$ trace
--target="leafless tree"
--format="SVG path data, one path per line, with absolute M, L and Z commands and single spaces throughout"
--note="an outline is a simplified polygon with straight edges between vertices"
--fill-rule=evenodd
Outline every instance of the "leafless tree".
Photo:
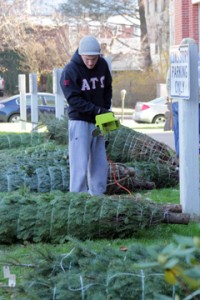
M 105 32 L 109 30 L 105 25 L 106 21 L 109 16 L 117 15 L 122 16 L 124 20 L 129 19 L 130 22 L 130 16 L 134 20 L 138 20 L 137 25 L 133 21 L 132 25 L 139 27 L 141 32 L 141 49 L 139 49 L 133 44 L 128 43 L 120 37 L 121 32 L 117 30 L 111 30 L 110 40 L 110 44 L 108 46 L 112 49 L 113 42 L 117 40 L 119 44 L 124 45 L 136 56 L 140 56 L 140 60 L 142 60 L 142 66 L 144 69 L 148 69 L 152 63 L 147 31 L 147 26 L 145 16 L 145 8 L 143 0 L 122 0 L 116 1 L 112 0 L 108 1 L 104 0 L 92 0 L 88 1 L 82 0 L 74 0 L 72 4 L 70 0 L 66 0 L 66 1 L 61 7 L 62 12 L 68 19 L 77 20 L 77 17 L 83 24 L 87 20 L 97 20 L 101 23 L 101 27 L 105 26 Z M 116 25 L 115 29 L 118 27 Z
M 142 55 L 144 59 L 144 68 L 147 69 L 152 65 L 152 63 L 150 51 L 150 47 L 148 39 L 147 27 L 145 15 L 145 11 L 144 0 L 138 0 L 139 8 L 140 23 L 141 35 L 141 50 L 143 55 Z
M 0 0 L 0 5 L 1 9 L 0 14 L 0 32 L 1 38 L 0 51 L 12 50 L 17 52 L 26 57 L 26 64 L 29 66 L 30 72 L 35 72 L 42 69 L 45 70 L 52 70 L 52 68 L 63 64 L 64 57 L 64 51 L 62 51 L 62 30 L 59 32 L 59 26 L 42 26 L 37 23 L 32 21 L 31 17 L 28 12 L 25 0 L 18 0 L 8 1 Z

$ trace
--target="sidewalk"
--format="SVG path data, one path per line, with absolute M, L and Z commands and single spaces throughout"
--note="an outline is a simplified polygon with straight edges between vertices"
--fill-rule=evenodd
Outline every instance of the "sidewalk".
M 123 125 L 124 125 L 133 129 L 138 132 L 143 133 L 148 135 L 152 138 L 160 142 L 165 144 L 174 150 L 175 150 L 174 135 L 173 131 L 164 131 L 164 128 L 162 127 L 155 126 L 144 124 L 139 124 L 135 122 L 132 120 L 124 120 Z
M 126 126 L 138 131 L 143 132 L 164 132 L 163 128 L 150 125 L 146 124 L 142 124 L 134 122 L 132 119 L 124 119 L 124 120 L 122 123 L 120 119 L 120 121 L 122 125 Z M 0 132 L 30 132 L 33 128 L 31 123 L 22 123 L 18 122 L 20 123 L 0 123 Z
M 24 123 L 24 121 L 21 125 L 21 123 L 0 123 L 0 132 L 13 132 L 18 133 L 27 132 L 31 132 L 33 128 L 32 124 L 30 123 Z M 44 128 L 42 129 L 38 130 L 40 131 L 44 131 L 46 129 Z

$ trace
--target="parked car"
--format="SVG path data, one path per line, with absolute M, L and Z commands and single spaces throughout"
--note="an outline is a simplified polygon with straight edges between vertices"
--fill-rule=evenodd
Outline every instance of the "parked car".
M 133 120 L 139 123 L 148 123 L 163 124 L 164 126 L 165 120 L 165 115 L 168 110 L 168 98 L 167 96 L 163 96 L 152 100 L 147 102 L 136 102 L 134 114 L 133 112 Z
M 20 95 L 18 94 L 4 100 L 0 101 L 0 122 L 19 122 L 20 120 Z M 50 114 L 55 115 L 55 95 L 50 93 L 44 93 L 40 92 L 36 95 L 38 95 L 38 109 L 39 115 L 42 114 Z M 27 120 L 31 121 L 31 94 L 27 93 L 26 95 L 27 115 Z M 67 108 L 67 104 L 65 99 L 65 111 Z

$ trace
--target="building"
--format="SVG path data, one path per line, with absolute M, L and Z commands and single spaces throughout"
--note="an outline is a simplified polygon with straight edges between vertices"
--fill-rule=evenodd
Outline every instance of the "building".
M 173 42 L 172 44 L 176 45 L 180 44 L 181 40 L 188 37 L 193 38 L 197 43 L 200 49 L 200 0 L 173 0 L 173 9 L 174 35 Z

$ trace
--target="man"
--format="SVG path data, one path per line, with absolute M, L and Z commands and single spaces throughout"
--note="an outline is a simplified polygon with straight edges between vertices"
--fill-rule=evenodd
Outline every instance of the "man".
M 60 83 L 65 97 L 69 105 L 68 109 L 69 125 L 69 152 L 70 174 L 70 192 L 88 192 L 92 195 L 102 195 L 106 190 L 108 167 L 105 146 L 105 142 L 103 136 L 98 136 L 94 137 L 92 134 L 95 128 L 95 117 L 96 115 L 108 112 L 111 106 L 112 90 L 112 78 L 106 61 L 101 55 L 100 45 L 96 38 L 90 35 L 82 38 L 76 51 L 70 61 L 65 67 L 62 73 Z

